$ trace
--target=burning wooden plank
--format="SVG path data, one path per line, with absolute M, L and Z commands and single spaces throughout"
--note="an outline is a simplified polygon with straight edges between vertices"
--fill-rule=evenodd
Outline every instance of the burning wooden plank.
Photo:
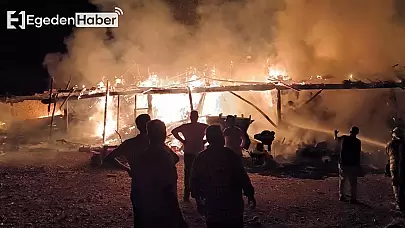
M 405 88 L 405 82 L 381 81 L 373 83 L 355 82 L 349 82 L 338 84 L 292 84 L 287 87 L 284 85 L 269 83 L 240 85 L 205 87 L 194 87 L 191 93 L 227 92 L 232 91 L 236 92 L 239 91 L 266 91 L 275 89 L 280 90 L 287 90 L 291 89 L 300 90 L 337 90 L 362 89 Z M 188 94 L 188 87 L 170 87 L 166 88 L 148 87 L 135 87 L 128 89 L 118 89 L 110 92 L 110 96 L 144 94 Z M 73 100 L 93 98 L 101 97 L 105 96 L 105 91 L 91 91 L 77 92 L 65 92 L 67 91 L 58 92 L 59 95 L 57 99 L 62 101 L 66 100 Z M 39 95 L 19 97 L 15 97 L 3 99 L 3 102 L 10 103 L 20 102 L 26 100 L 42 100 L 42 103 L 46 104 L 53 103 L 52 99 L 49 99 L 49 94 L 39 94 Z

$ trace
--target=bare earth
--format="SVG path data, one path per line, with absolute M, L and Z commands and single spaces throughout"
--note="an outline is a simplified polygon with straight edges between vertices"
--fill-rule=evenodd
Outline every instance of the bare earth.
M 113 227 L 132 227 L 132 215 L 129 194 L 130 180 L 125 172 L 89 167 L 89 154 L 76 152 L 13 152 L 0 157 L 0 227 Z M 383 227 L 391 221 L 392 212 L 390 203 L 393 197 L 388 178 L 381 175 L 369 175 L 359 180 L 359 200 L 365 204 L 359 205 L 352 205 L 337 201 L 337 178 L 329 178 L 325 180 L 307 180 L 254 175 L 250 175 L 256 189 L 257 209 L 246 211 L 246 221 L 256 216 L 261 223 L 247 222 L 246 227 L 304 227 L 308 228 L 335 227 Z M 184 216 L 191 227 L 205 227 L 204 221 L 196 212 L 194 203 L 187 204 L 180 201 Z M 179 193 L 179 200 L 182 196 L 183 174 L 183 165 L 181 161 L 178 165 L 179 179 L 178 187 Z

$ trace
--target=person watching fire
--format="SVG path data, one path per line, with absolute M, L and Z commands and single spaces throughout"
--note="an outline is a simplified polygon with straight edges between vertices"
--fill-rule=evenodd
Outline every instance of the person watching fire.
M 134 168 L 132 172 L 133 178 L 133 196 L 136 207 L 137 218 L 139 227 L 149 228 L 153 227 L 178 228 L 184 228 L 189 227 L 184 220 L 177 197 L 177 172 L 175 164 L 171 155 L 167 150 L 165 143 L 166 137 L 166 126 L 161 120 L 152 120 L 147 125 L 147 129 L 149 141 L 148 149 L 138 156 L 134 163 Z
M 126 140 L 122 143 L 114 150 L 109 154 L 108 153 L 107 157 L 103 160 L 112 162 L 118 165 L 119 167 L 128 172 L 129 176 L 132 177 L 132 171 L 134 168 L 134 162 L 141 152 L 147 149 L 149 142 L 146 128 L 147 124 L 151 119 L 148 114 L 141 114 L 136 118 L 135 123 L 139 131 L 138 135 L 132 138 Z M 131 188 L 131 192 L 130 196 L 133 208 L 134 226 L 136 228 L 137 220 L 136 211 L 134 199 L 133 195 L 134 191 L 134 183 L 132 179 Z M 128 163 L 129 167 L 118 160 L 117 157 L 125 157 Z
M 353 126 L 350 131 L 350 135 L 338 136 L 339 131 L 337 130 L 334 131 L 334 137 L 340 146 L 339 153 L 340 154 L 338 167 L 339 169 L 339 201 L 346 201 L 345 189 L 346 187 L 346 182 L 349 182 L 350 186 L 351 197 L 350 202 L 354 204 L 358 203 L 357 198 L 357 179 L 360 171 L 361 153 L 361 141 L 356 137 L 359 133 L 359 127 Z
M 148 114 L 141 114 L 136 118 L 135 123 L 139 132 L 139 134 L 132 138 L 126 140 L 122 143 L 105 158 L 104 161 L 111 162 L 114 164 L 118 165 L 118 167 L 128 172 L 129 176 L 131 177 L 133 176 L 134 164 L 138 157 L 142 153 L 147 149 L 149 144 L 149 140 L 147 132 L 147 124 L 151 119 Z M 137 222 L 136 215 L 136 211 L 133 193 L 134 185 L 132 179 L 131 188 L 131 192 L 130 196 L 133 207 L 134 221 L 134 227 Z M 178 155 L 173 152 L 170 148 L 166 146 L 166 150 L 171 154 L 174 162 L 177 163 L 179 159 Z M 121 162 L 117 158 L 119 157 L 124 157 L 128 163 L 129 167 Z
M 231 149 L 224 147 L 225 141 L 221 128 L 217 125 L 212 125 L 207 128 L 206 133 L 207 140 L 209 144 L 208 148 L 197 155 L 194 162 L 191 180 L 192 197 L 196 200 L 198 212 L 205 217 L 207 228 L 223 228 L 227 227 L 238 228 L 244 228 L 244 223 L 243 218 L 244 204 L 242 192 L 246 196 L 251 207 L 255 209 L 256 203 L 254 195 L 254 190 L 249 177 L 244 169 L 239 157 Z
M 227 116 L 225 122 L 222 118 L 222 114 L 220 114 L 219 117 L 220 125 L 223 132 L 223 134 L 225 138 L 225 146 L 229 148 L 242 158 L 243 157 L 242 150 L 246 142 L 246 138 L 244 133 L 240 128 L 236 126 L 236 117 L 231 115 Z
M 184 146 L 184 193 L 183 200 L 187 202 L 190 197 L 190 175 L 193 163 L 196 156 L 200 151 L 204 150 L 204 144 L 207 142 L 204 140 L 205 132 L 206 128 L 207 130 L 208 125 L 203 123 L 198 122 L 199 115 L 198 112 L 194 110 L 190 112 L 190 123 L 183 124 L 178 127 L 174 128 L 171 132 L 175 138 L 181 142 Z M 180 132 L 184 138 L 179 135 Z
M 403 129 L 397 127 L 392 130 L 392 140 L 388 144 L 386 148 L 386 152 L 389 157 L 389 168 L 392 180 L 392 185 L 395 197 L 395 201 L 396 210 L 405 211 L 405 177 L 404 179 L 405 171 L 405 134 Z

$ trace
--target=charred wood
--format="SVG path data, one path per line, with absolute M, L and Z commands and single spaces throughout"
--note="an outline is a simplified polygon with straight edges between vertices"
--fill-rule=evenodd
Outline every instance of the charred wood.
M 266 91 L 275 89 L 282 90 L 287 90 L 291 89 L 298 90 L 338 90 L 361 89 L 376 89 L 405 88 L 405 82 L 381 81 L 370 83 L 347 81 L 345 83 L 339 84 L 291 84 L 287 88 L 285 85 L 268 83 L 258 84 L 239 85 L 227 86 L 205 87 L 197 87 L 193 88 L 193 93 L 221 92 L 236 91 Z M 121 88 L 110 92 L 110 96 L 142 94 L 188 94 L 188 87 L 155 88 L 151 87 L 133 87 L 125 89 Z M 68 96 L 68 100 L 74 100 L 92 98 L 101 97 L 105 96 L 106 91 L 97 91 L 89 90 L 82 94 L 78 91 L 72 93 L 69 98 L 70 91 L 66 91 L 60 90 L 59 93 L 58 101 L 65 100 Z M 40 100 L 45 104 L 54 103 L 53 98 L 49 98 L 49 94 L 38 94 L 40 95 L 28 96 L 19 96 L 4 99 L 6 103 L 12 103 L 21 102 L 25 100 Z

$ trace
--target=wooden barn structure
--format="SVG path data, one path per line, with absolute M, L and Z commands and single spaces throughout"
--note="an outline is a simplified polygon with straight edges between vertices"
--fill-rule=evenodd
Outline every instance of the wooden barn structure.
M 229 92 L 244 101 L 248 103 L 254 107 L 265 116 L 268 121 L 275 127 L 281 122 L 281 90 L 293 90 L 297 91 L 308 90 L 317 90 L 313 97 L 308 100 L 307 103 L 312 100 L 324 90 L 348 90 L 379 89 L 392 89 L 396 88 L 405 89 L 405 79 L 398 82 L 390 81 L 382 81 L 367 83 L 360 81 L 352 81 L 346 80 L 339 84 L 320 83 L 316 84 L 312 83 L 308 84 L 302 83 L 288 83 L 285 81 L 272 81 L 265 83 L 244 82 L 246 84 L 222 86 L 204 86 L 191 88 L 187 86 L 179 87 L 137 87 L 133 86 L 129 87 L 120 87 L 110 91 L 110 87 L 108 81 L 105 89 L 92 89 L 83 91 L 79 91 L 74 89 L 66 90 L 51 90 L 47 93 L 30 96 L 2 97 L 1 101 L 7 103 L 12 103 L 21 102 L 27 100 L 39 100 L 44 104 L 54 104 L 57 102 L 64 102 L 60 105 L 64 107 L 66 117 L 68 116 L 69 109 L 68 104 L 70 100 L 77 100 L 101 97 L 105 97 L 104 124 L 103 142 L 105 142 L 105 127 L 107 119 L 107 101 L 108 97 L 114 96 L 118 97 L 117 113 L 119 113 L 120 96 L 129 95 L 134 95 L 136 105 L 137 94 L 147 95 L 148 105 L 148 113 L 152 114 L 153 94 L 189 94 L 190 104 L 193 104 L 191 93 L 202 93 L 225 92 Z M 267 116 L 252 103 L 235 93 L 239 91 L 269 91 L 271 90 L 277 90 L 277 124 Z M 137 107 L 134 108 L 134 115 L 136 116 Z M 66 125 L 70 121 L 66 118 Z M 54 114 L 56 105 L 54 105 L 53 115 Z M 119 128 L 117 120 L 117 129 Z

